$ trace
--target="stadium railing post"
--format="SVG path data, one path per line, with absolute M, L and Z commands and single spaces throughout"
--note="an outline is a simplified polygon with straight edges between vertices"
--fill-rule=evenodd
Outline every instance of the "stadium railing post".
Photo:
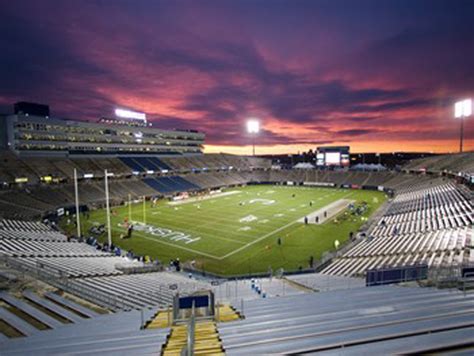
M 168 327 L 171 327 L 171 305 L 168 304 L 167 313 L 167 323 Z
M 186 348 L 187 350 L 186 354 L 189 356 L 193 356 L 194 354 L 194 340 L 195 334 L 194 336 L 195 330 L 195 302 L 193 301 L 192 303 L 191 316 L 190 320 L 188 324 L 187 344 Z

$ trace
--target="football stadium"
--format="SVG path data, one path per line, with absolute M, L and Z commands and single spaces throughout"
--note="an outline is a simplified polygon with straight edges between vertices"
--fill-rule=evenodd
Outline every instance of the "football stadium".
M 432 128 L 409 116 L 415 127 L 401 133 L 396 118 L 391 123 L 400 136 L 415 129 L 414 149 L 399 143 L 396 153 L 381 128 L 375 129 L 377 148 L 364 149 L 370 119 L 357 117 L 357 125 L 343 131 L 344 139 L 314 138 L 307 153 L 292 148 L 308 141 L 282 135 L 284 131 L 310 130 L 307 121 L 294 124 L 263 112 L 232 119 L 228 133 L 212 127 L 219 122 L 192 117 L 185 120 L 136 98 L 147 91 L 127 80 L 126 95 L 121 92 L 116 101 L 98 99 L 101 92 L 114 90 L 105 84 L 95 91 L 94 97 L 86 95 L 50 101 L 25 99 L 29 97 L 50 98 L 39 95 L 0 94 L 0 185 L 0 355 L 242 355 L 293 354 L 353 355 L 432 354 L 473 355 L 474 349 L 474 159 L 472 127 L 472 88 L 462 91 L 462 96 L 441 101 L 415 99 L 408 104 L 388 103 L 390 95 L 406 95 L 401 89 L 389 95 L 388 90 L 363 88 L 347 97 L 338 97 L 336 85 L 330 85 L 328 100 L 351 110 L 374 111 L 411 110 L 421 101 L 424 110 L 449 112 L 456 125 L 454 145 L 433 152 L 435 133 L 443 146 L 447 141 L 441 128 L 422 140 L 423 130 Z M 185 60 L 185 54 L 178 49 L 169 57 L 158 56 L 158 61 L 201 66 L 210 73 L 222 67 L 212 60 L 212 69 L 203 64 L 207 57 Z M 318 126 L 311 135 L 341 135 L 333 121 L 325 130 L 325 120 L 314 117 L 309 122 Z M 100 77 L 101 70 L 81 63 L 81 76 L 75 77 L 69 71 L 68 84 L 84 83 L 90 71 Z M 115 8 L 78 7 L 90 16 L 107 8 L 120 27 L 127 22 L 115 13 L 124 3 Z M 202 112 L 206 95 L 197 96 L 200 104 L 189 103 L 188 112 Z M 283 85 L 278 74 L 269 70 L 265 78 L 277 87 Z M 375 103 L 359 108 L 356 99 L 376 95 Z M 141 4 L 137 10 L 142 21 L 150 5 Z M 245 51 L 227 49 L 225 54 L 245 57 Z M 218 108 L 221 115 L 232 106 L 226 99 Z M 256 12 L 255 4 L 233 4 Z M 117 56 L 106 65 L 124 65 Z M 288 93 L 296 106 L 305 104 Z M 238 72 L 226 71 L 220 80 Z M 274 107 L 286 106 L 281 97 Z M 210 149 L 219 142 L 222 152 Z M 318 92 L 328 88 L 315 84 Z M 283 1 L 285 12 L 292 7 Z

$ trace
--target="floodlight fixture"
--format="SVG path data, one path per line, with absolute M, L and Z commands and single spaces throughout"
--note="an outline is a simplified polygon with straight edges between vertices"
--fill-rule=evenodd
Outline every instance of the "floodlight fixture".
M 247 129 L 248 133 L 255 134 L 259 133 L 260 129 L 260 124 L 258 120 L 254 119 L 251 119 L 247 121 Z
M 455 103 L 454 117 L 460 119 L 460 153 L 464 152 L 463 151 L 463 133 L 464 119 L 472 115 L 472 99 L 465 99 Z
M 260 129 L 260 122 L 256 119 L 249 119 L 247 122 L 247 132 L 252 135 L 253 157 L 254 155 L 255 157 L 255 138 L 258 133 L 259 133 Z
M 455 103 L 455 118 L 461 118 L 468 117 L 472 115 L 472 99 L 464 99 L 466 100 L 459 101 Z

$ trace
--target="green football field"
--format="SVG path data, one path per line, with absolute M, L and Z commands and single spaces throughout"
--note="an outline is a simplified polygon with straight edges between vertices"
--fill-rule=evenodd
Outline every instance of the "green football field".
M 153 207 L 151 202 L 132 204 L 130 208 L 126 206 L 112 208 L 113 213 L 111 219 L 114 244 L 140 255 L 148 255 L 166 264 L 172 259 L 179 257 L 182 262 L 194 260 L 197 268 L 222 275 L 248 274 L 268 271 L 270 267 L 275 271 L 280 268 L 291 270 L 308 267 L 311 255 L 315 261 L 319 260 L 324 252 L 334 250 L 334 241 L 338 239 L 341 244 L 347 240 L 350 232 L 356 232 L 366 219 L 386 200 L 385 193 L 370 191 L 326 188 L 265 185 L 255 185 L 224 190 L 221 194 L 204 199 L 194 198 L 174 204 L 166 200 L 160 201 Z M 326 208 L 336 213 L 337 209 L 330 208 L 344 201 L 349 201 L 358 206 L 366 201 L 368 208 L 362 216 L 351 214 L 347 208 L 339 211 L 331 218 L 320 224 L 314 224 L 316 215 L 323 216 Z M 89 219 L 82 218 L 82 228 L 88 230 L 93 224 L 106 224 L 105 210 L 91 211 Z M 135 228 L 131 239 L 121 239 L 127 233 L 123 222 L 127 219 L 134 223 Z M 310 216 L 310 225 L 299 220 L 306 216 Z M 105 242 L 105 234 L 98 239 Z M 68 231 L 74 226 L 67 226 Z

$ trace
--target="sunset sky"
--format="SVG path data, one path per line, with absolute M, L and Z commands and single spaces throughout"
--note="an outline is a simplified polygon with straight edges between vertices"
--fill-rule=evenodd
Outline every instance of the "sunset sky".
M 93 121 L 102 116 L 111 116 L 116 106 L 145 111 L 156 127 L 195 129 L 207 133 L 205 152 L 251 153 L 251 139 L 245 131 L 245 122 L 250 117 L 260 118 L 263 129 L 257 140 L 257 153 L 293 153 L 322 145 L 350 145 L 353 152 L 431 151 L 446 152 L 458 150 L 459 122 L 453 118 L 453 106 L 457 99 L 474 98 L 474 1 L 398 0 L 389 1 L 333 0 L 176 1 L 114 0 L 91 1 L 59 0 L 0 0 L 0 113 L 9 113 L 15 101 L 23 100 L 50 104 L 53 116 Z M 465 121 L 465 149 L 474 150 L 474 116 Z

